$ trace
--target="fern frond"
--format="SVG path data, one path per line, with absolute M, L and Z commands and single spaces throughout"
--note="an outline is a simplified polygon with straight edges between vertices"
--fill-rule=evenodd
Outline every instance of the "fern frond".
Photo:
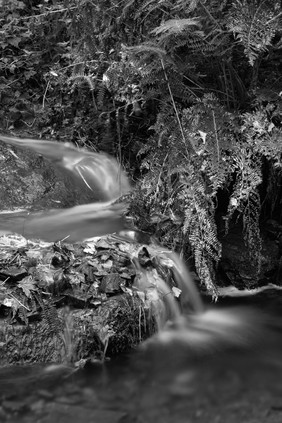
M 68 81 L 73 81 L 73 85 L 75 86 L 80 84 L 87 83 L 89 87 L 89 88 L 92 92 L 94 90 L 94 86 L 92 78 L 87 75 L 76 75 L 75 76 L 71 76 L 69 79 L 68 77 Z
M 104 104 L 104 101 L 107 90 L 106 86 L 101 84 L 98 89 L 97 96 L 97 107 L 100 109 L 102 109 Z
M 169 51 L 173 51 L 177 52 L 180 48 L 186 48 L 188 53 L 201 57 L 204 55 L 212 55 L 218 48 L 218 44 L 211 42 L 206 38 L 204 36 L 201 32 L 197 31 L 193 33 L 188 35 L 184 34 L 180 35 L 171 37 L 163 36 L 159 38 L 159 42 L 165 49 Z M 192 63 L 190 63 L 190 67 L 192 67 Z
M 282 146 L 282 131 L 280 128 L 276 128 L 269 120 L 265 108 L 261 108 L 254 113 L 245 113 L 243 116 L 242 134 L 250 147 L 255 153 L 275 162 L 277 166 L 281 166 L 282 162 L 281 158 Z
M 259 1 L 255 0 L 234 0 L 227 26 L 236 36 L 244 46 L 245 52 L 250 64 L 253 65 L 261 53 L 267 50 L 278 28 L 278 19 L 275 19 L 275 2 L 270 0 L 263 0 Z
M 176 197 L 184 204 L 184 213 L 185 217 L 183 225 L 183 231 L 188 237 L 195 261 L 195 266 L 200 279 L 209 291 L 215 295 L 216 291 L 214 283 L 214 268 L 221 256 L 221 246 L 217 236 L 217 229 L 214 218 L 214 205 L 207 194 L 204 182 L 201 178 L 200 174 L 196 172 L 194 166 L 190 165 L 186 169 L 184 174 L 182 174 L 182 188 Z M 183 180 L 186 174 L 186 181 Z
M 256 192 L 257 188 L 262 182 L 262 158 L 253 154 L 246 145 L 242 145 L 238 148 L 236 156 L 234 154 L 234 158 L 236 173 L 236 179 L 233 189 L 231 197 L 230 195 L 227 216 L 227 222 L 230 220 L 234 213 L 236 211 L 242 214 L 244 210 L 246 203 L 249 199 L 252 193 Z
M 144 42 L 144 43 L 134 46 L 130 47 L 126 47 L 125 50 L 128 54 L 129 53 L 136 55 L 141 55 L 145 53 L 148 54 L 152 55 L 151 54 L 159 56 L 165 56 L 167 52 L 163 49 L 155 45 L 154 43 L 150 42 Z
M 62 323 L 60 319 L 59 318 L 57 310 L 55 306 L 52 302 L 46 302 L 42 299 L 40 302 L 42 309 L 41 313 L 42 321 L 48 333 L 55 334 L 59 333 L 62 329 Z
M 166 34 L 166 36 L 177 35 L 185 31 L 186 33 L 191 31 L 191 28 L 195 32 L 195 27 L 199 28 L 201 27 L 199 21 L 195 18 L 188 18 L 186 19 L 170 19 L 166 21 L 159 26 L 155 28 L 151 31 L 151 33 L 157 35 Z M 200 31 L 197 31 L 198 35 L 200 35 L 204 36 L 204 33 Z
M 186 14 L 189 14 L 196 10 L 197 7 L 199 3 L 199 0 L 177 0 L 173 8 L 174 10 L 179 11 L 185 11 Z
M 160 0 L 162 1 L 156 0 L 148 0 L 142 4 L 143 5 L 139 7 L 137 13 L 138 16 L 143 13 L 145 12 L 147 16 L 156 11 L 157 10 L 162 10 L 162 8 L 166 8 L 167 6 L 170 10 L 173 6 L 173 2 L 172 2 L 168 0 Z

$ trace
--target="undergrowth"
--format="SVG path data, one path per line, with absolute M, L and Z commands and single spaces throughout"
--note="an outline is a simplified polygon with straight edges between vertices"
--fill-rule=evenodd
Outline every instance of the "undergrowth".
M 30 3 L 11 0 L 3 0 L 0 15 L 2 26 L 0 45 L 1 98 L 3 106 L 0 115 L 1 126 L 4 130 L 37 133 L 44 137 L 55 137 L 114 154 L 128 167 L 137 185 L 131 204 L 131 211 L 138 226 L 153 233 L 163 243 L 192 259 L 201 282 L 216 296 L 215 271 L 221 256 L 221 245 L 218 230 L 219 214 L 227 233 L 231 222 L 235 220 L 242 222 L 244 240 L 248 248 L 251 263 L 259 275 L 262 243 L 259 223 L 266 209 L 272 217 L 279 204 L 277 182 L 281 176 L 281 16 L 281 2 L 277 0 L 181 0 L 173 1 L 110 0 L 42 2 Z M 226 207 L 219 204 L 222 191 L 227 201 Z

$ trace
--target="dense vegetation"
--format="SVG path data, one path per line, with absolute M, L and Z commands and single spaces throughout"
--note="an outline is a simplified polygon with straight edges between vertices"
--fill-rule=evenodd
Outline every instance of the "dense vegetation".
M 244 238 L 250 252 L 251 263 L 259 271 L 261 259 L 261 240 L 260 223 L 267 216 L 282 222 L 280 213 L 282 85 L 281 73 L 282 65 L 282 6 L 279 0 L 60 0 L 0 0 L 0 51 L 1 130 L 71 141 L 77 145 L 106 151 L 117 156 L 133 177 L 138 188 L 131 199 L 131 211 L 139 228 L 155 234 L 161 242 L 187 255 L 192 255 L 198 275 L 208 289 L 214 292 L 214 270 L 221 256 L 221 245 L 218 233 L 219 225 L 227 232 L 232 218 L 242 222 Z

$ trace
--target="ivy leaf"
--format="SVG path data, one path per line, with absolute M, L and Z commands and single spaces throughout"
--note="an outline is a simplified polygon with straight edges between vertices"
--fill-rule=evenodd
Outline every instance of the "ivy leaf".
M 22 289 L 25 295 L 29 298 L 31 298 L 31 291 L 37 291 L 37 287 L 35 281 L 30 277 L 32 276 L 27 276 L 19 282 L 17 283 L 18 287 Z

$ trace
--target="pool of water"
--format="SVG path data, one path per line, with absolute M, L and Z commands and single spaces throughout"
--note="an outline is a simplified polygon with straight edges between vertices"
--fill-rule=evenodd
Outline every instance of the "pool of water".
M 238 346 L 212 344 L 212 347 L 200 348 L 182 341 L 180 336 L 169 342 L 161 343 L 156 340 L 146 347 L 104 363 L 92 363 L 79 371 L 67 366 L 45 365 L 11 367 L 0 369 L 0 422 L 47 423 L 90 423 L 195 423 L 282 423 L 282 339 L 279 323 L 274 330 L 257 328 L 257 340 Z M 273 321 L 278 323 L 281 316 L 276 314 Z

